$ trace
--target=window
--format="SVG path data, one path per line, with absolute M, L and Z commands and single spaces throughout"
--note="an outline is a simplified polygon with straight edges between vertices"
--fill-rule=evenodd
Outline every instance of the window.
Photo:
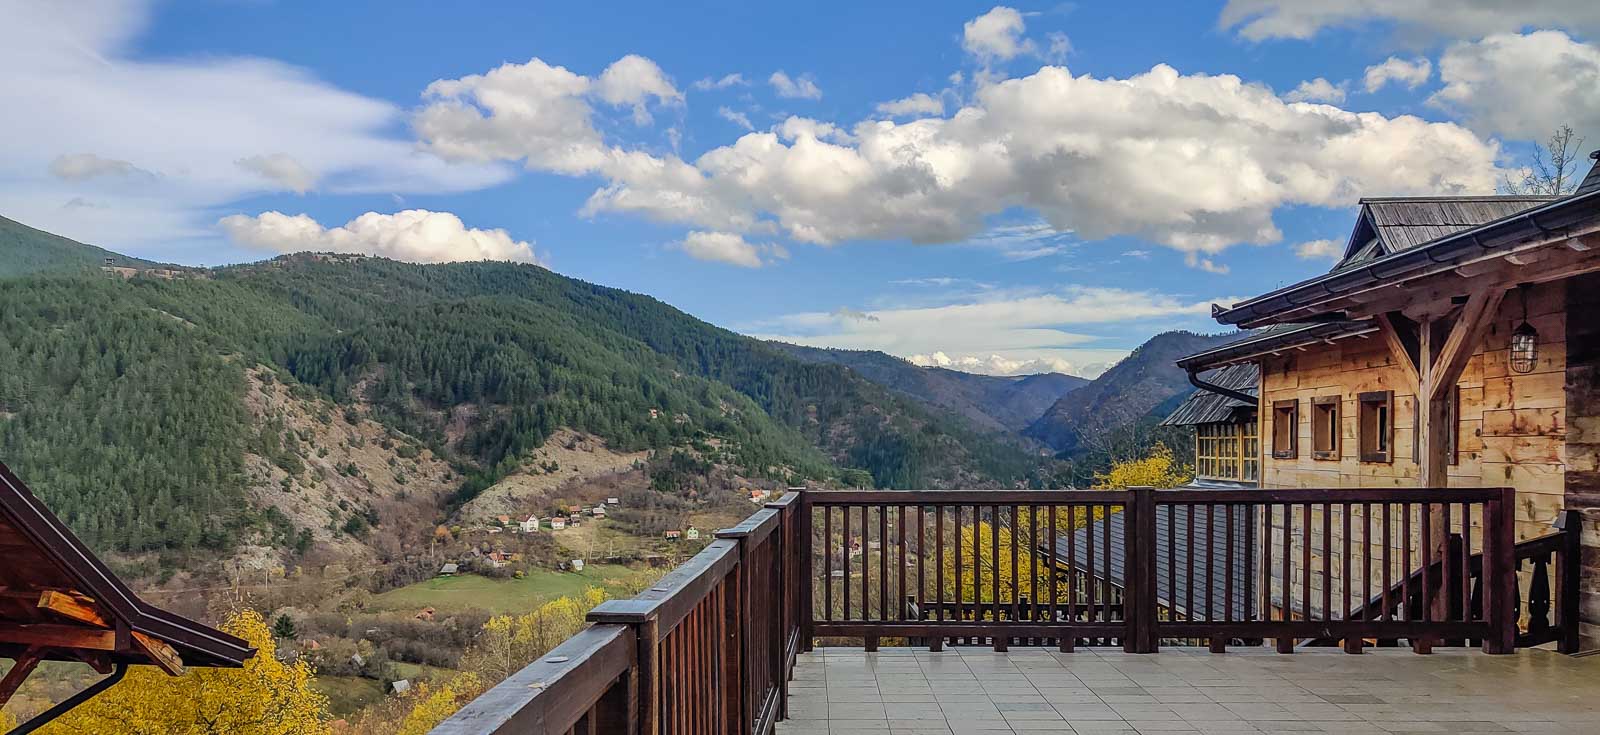
M 1212 423 L 1196 425 L 1196 475 L 1203 478 L 1243 481 L 1256 481 L 1259 477 L 1259 451 L 1258 432 L 1253 413 L 1243 421 L 1236 423 Z
M 1358 400 L 1359 420 L 1360 461 L 1388 463 L 1392 461 L 1393 415 L 1393 391 L 1377 391 L 1361 393 Z
M 1312 457 L 1317 460 L 1338 460 L 1340 451 L 1340 396 L 1325 396 L 1312 399 Z
M 1274 459 L 1293 459 L 1297 457 L 1297 425 L 1298 417 L 1297 400 L 1276 400 L 1273 405 L 1273 426 L 1272 447 Z
M 1238 424 L 1241 432 L 1241 451 L 1242 471 L 1240 479 L 1249 482 L 1258 482 L 1260 475 L 1260 453 L 1259 430 L 1256 414 L 1252 411 L 1247 417 L 1244 423 Z

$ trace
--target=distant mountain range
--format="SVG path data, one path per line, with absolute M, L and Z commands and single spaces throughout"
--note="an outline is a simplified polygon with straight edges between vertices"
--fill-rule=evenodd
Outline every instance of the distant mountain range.
M 1029 426 L 1062 397 L 1090 383 L 1089 379 L 1057 373 L 1048 373 L 1020 376 L 988 376 L 934 367 L 921 367 L 882 352 L 817 348 L 774 342 L 774 346 L 808 362 L 843 365 L 866 379 L 922 401 L 960 414 L 980 426 L 998 431 L 1019 432 Z
M 1175 365 L 1176 359 L 1237 339 L 1238 334 L 1204 335 L 1183 331 L 1157 334 L 1088 385 L 1066 394 L 1025 429 L 1023 434 L 1067 456 L 1096 451 L 1098 443 L 1119 430 L 1146 417 L 1160 419 L 1175 408 L 1180 399 L 1194 390 L 1184 371 Z
M 110 265 L 126 267 L 152 267 L 155 263 L 122 255 L 111 251 L 78 242 L 30 227 L 0 215 L 0 278 L 46 272 L 88 271 L 106 265 L 109 258 Z

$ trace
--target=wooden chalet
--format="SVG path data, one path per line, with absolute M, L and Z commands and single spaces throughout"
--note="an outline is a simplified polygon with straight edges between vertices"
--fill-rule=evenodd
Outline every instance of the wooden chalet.
M 1163 421 L 1161 425 L 1193 427 L 1196 433 L 1195 485 L 1213 485 L 1227 487 L 1255 487 L 1259 481 L 1260 467 L 1257 399 L 1258 369 L 1252 362 L 1223 366 L 1203 379 L 1192 376 L 1200 390 L 1192 394 Z
M 55 517 L 5 465 L 0 463 L 0 545 L 4 550 L 4 563 L 0 565 L 0 655 L 15 661 L 0 682 L 0 706 L 4 705 L 41 661 L 79 661 L 108 676 L 19 727 L 15 732 L 29 732 L 119 682 L 130 665 L 153 665 L 176 677 L 188 667 L 239 667 L 256 653 L 245 641 L 143 602 Z
M 1364 199 L 1343 256 L 1330 272 L 1227 307 L 1212 307 L 1218 322 L 1254 331 L 1232 343 L 1178 361 L 1205 392 L 1190 400 L 1171 423 L 1195 425 L 1202 439 L 1197 459 L 1202 477 L 1235 480 L 1231 452 L 1219 450 L 1212 436 L 1262 438 L 1236 461 L 1258 465 L 1260 489 L 1509 488 L 1515 492 L 1514 538 L 1531 545 L 1557 528 L 1580 533 L 1588 554 L 1564 553 L 1554 563 L 1565 581 L 1554 604 L 1581 617 L 1584 636 L 1600 635 L 1600 630 L 1600 455 L 1600 169 L 1598 162 L 1575 194 L 1563 197 L 1432 197 Z M 1458 554 L 1460 570 L 1474 569 L 1485 520 L 1443 504 L 1420 527 L 1391 530 L 1424 539 L 1448 580 Z M 1378 505 L 1343 509 L 1341 529 L 1314 515 L 1274 521 L 1273 532 L 1348 542 L 1362 525 L 1383 524 Z M 1344 606 L 1323 588 L 1353 577 L 1364 587 L 1359 569 L 1336 570 L 1334 578 L 1281 574 L 1283 586 Z M 1521 587 L 1541 593 L 1549 554 L 1518 554 Z M 1360 559 L 1372 541 L 1361 536 L 1354 556 Z M 1255 427 L 1237 426 L 1238 417 L 1254 413 Z M 1460 595 L 1468 603 L 1472 594 L 1463 580 Z M 1239 379 L 1253 373 L 1254 386 Z

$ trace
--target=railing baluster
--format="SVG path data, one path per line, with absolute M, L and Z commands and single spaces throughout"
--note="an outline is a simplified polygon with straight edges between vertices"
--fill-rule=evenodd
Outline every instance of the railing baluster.
M 833 550 L 832 519 L 832 506 L 821 506 L 823 517 L 823 542 L 822 546 L 824 559 L 824 619 L 830 622 L 834 620 L 833 606 L 832 561 Z M 814 611 L 808 611 L 807 614 L 814 616 Z
M 1001 557 L 1000 531 L 1001 521 L 1001 506 L 991 506 L 991 518 L 990 523 L 991 541 L 990 569 L 992 592 L 991 608 L 993 621 L 998 624 L 1002 618 L 1002 608 L 1000 563 Z M 1007 651 L 1008 641 L 1006 636 L 997 633 L 993 638 L 994 651 Z
M 896 599 L 903 599 L 906 595 L 906 570 L 908 562 L 907 556 L 906 529 L 906 506 L 900 504 L 897 508 L 896 526 L 897 546 L 897 576 Z M 906 609 L 902 606 L 898 617 L 901 621 L 906 619 Z
M 1302 527 L 1301 567 L 1302 577 L 1303 609 L 1302 618 L 1308 621 L 1316 618 L 1312 613 L 1312 549 L 1314 541 L 1312 527 L 1312 502 L 1301 503 Z
M 879 555 L 879 605 L 878 620 L 889 620 L 887 612 L 890 597 L 889 586 L 888 561 L 890 554 L 890 537 L 888 526 L 890 505 L 878 505 L 879 529 L 878 549 Z

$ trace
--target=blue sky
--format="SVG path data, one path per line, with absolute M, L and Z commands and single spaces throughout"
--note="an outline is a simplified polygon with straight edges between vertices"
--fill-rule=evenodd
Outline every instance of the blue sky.
M 870 349 L 982 372 L 1068 371 L 1091 376 L 1161 329 L 1215 330 L 1206 308 L 1326 271 L 1347 235 L 1359 196 L 1491 192 L 1556 125 L 1570 124 L 1600 148 L 1600 49 L 1589 42 L 1600 23 L 1594 3 L 1536 0 L 1511 5 L 1473 0 L 1018 3 L 617 4 L 172 2 L 2 0 L 0 95 L 28 113 L 0 119 L 0 215 L 130 254 L 193 265 L 245 261 L 303 249 L 360 251 L 425 262 L 477 258 L 531 260 L 577 278 L 650 294 L 721 326 L 813 344 Z

